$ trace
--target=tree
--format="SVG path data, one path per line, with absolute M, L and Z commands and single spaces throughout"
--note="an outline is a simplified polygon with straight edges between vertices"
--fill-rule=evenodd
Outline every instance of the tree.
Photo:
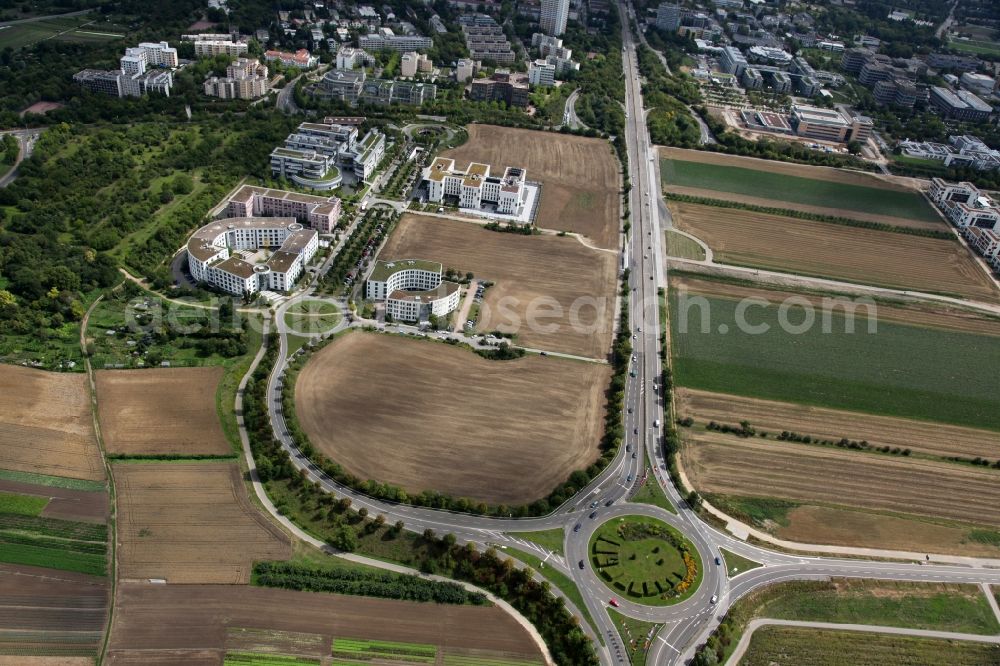
M 333 547 L 344 552 L 352 552 L 357 549 L 358 543 L 357 535 L 354 530 L 347 526 L 340 526 L 334 533 L 330 542 Z
M 861 153 L 862 148 L 862 144 L 857 140 L 853 140 L 848 142 L 847 147 L 848 152 L 853 155 L 857 155 Z
M 184 173 L 180 173 L 173 178 L 171 188 L 175 194 L 190 194 L 193 190 L 193 181 L 189 174 Z
M 691 490 L 687 495 L 686 500 L 689 505 L 692 509 L 696 509 L 700 507 L 701 503 L 701 498 L 699 494 L 695 490 Z
M 358 514 L 362 520 L 366 519 L 368 515 L 368 511 L 366 507 L 362 507 L 358 510 Z

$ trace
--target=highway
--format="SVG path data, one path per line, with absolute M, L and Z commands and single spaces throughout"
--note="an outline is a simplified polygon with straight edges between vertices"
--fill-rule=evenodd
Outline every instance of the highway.
M 564 530 L 563 556 L 550 553 L 543 560 L 575 581 L 604 645 L 594 644 L 603 665 L 628 664 L 624 645 L 607 612 L 609 600 L 615 596 L 624 615 L 664 625 L 652 643 L 647 664 L 683 664 L 720 621 L 733 601 L 760 587 L 788 580 L 823 580 L 834 576 L 1000 585 L 1000 570 L 982 567 L 818 557 L 773 552 L 738 539 L 703 522 L 669 481 L 660 441 L 665 419 L 661 389 L 660 330 L 657 289 L 666 287 L 667 274 L 662 252 L 663 230 L 671 224 L 661 203 L 656 151 L 646 129 L 634 38 L 629 28 L 627 7 L 620 3 L 623 27 L 627 162 L 632 188 L 630 192 L 631 230 L 623 242 L 629 271 L 626 287 L 634 352 L 625 392 L 626 444 L 607 468 L 573 498 L 547 516 L 532 518 L 495 518 L 396 504 L 374 499 L 334 482 L 300 453 L 287 431 L 281 405 L 281 389 L 289 356 L 284 314 L 289 305 L 304 298 L 319 298 L 310 286 L 277 307 L 274 319 L 280 342 L 278 359 L 268 381 L 268 408 L 274 433 L 295 466 L 326 491 L 352 500 L 353 509 L 366 508 L 372 515 L 383 514 L 388 522 L 403 521 L 406 529 L 419 533 L 428 528 L 439 534 L 453 533 L 460 542 L 534 549 L 544 555 L 548 552 L 505 533 L 560 529 Z M 589 538 L 602 522 L 628 514 L 641 514 L 664 521 L 681 531 L 695 545 L 702 562 L 703 576 L 699 588 L 686 601 L 667 607 L 643 606 L 614 595 L 587 565 Z M 646 455 L 654 468 L 645 482 L 658 484 L 678 512 L 627 501 L 640 485 Z M 715 565 L 721 547 L 764 565 L 729 579 L 723 567 Z

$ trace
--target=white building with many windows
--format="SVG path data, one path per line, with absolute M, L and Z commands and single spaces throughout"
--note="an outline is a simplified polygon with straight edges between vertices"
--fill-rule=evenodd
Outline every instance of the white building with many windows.
M 194 279 L 231 294 L 239 296 L 248 296 L 263 290 L 288 291 L 303 272 L 318 248 L 318 232 L 305 228 L 293 217 L 248 217 L 217 220 L 197 230 L 187 244 L 188 266 Z
M 403 321 L 419 321 L 428 319 L 431 315 L 443 317 L 457 308 L 460 298 L 459 284 L 442 280 L 442 264 L 429 261 L 408 259 L 388 262 L 382 261 L 376 262 L 366 282 L 366 298 L 378 301 L 384 301 L 386 314 L 393 319 Z
M 334 196 L 328 197 L 316 196 L 281 190 L 244 185 L 238 189 L 228 201 L 220 217 L 227 218 L 271 217 L 292 217 L 302 224 L 307 225 L 322 233 L 331 233 L 338 221 L 341 210 L 341 200 Z
M 457 170 L 453 159 L 439 157 L 425 170 L 424 177 L 427 183 L 428 200 L 435 203 L 443 201 L 446 196 L 457 197 L 460 208 L 481 209 L 487 204 L 495 205 L 497 214 L 519 216 L 523 212 L 527 197 L 525 184 L 526 170 L 518 167 L 507 167 L 501 177 L 490 176 L 490 166 L 485 164 L 471 163 L 465 171 Z

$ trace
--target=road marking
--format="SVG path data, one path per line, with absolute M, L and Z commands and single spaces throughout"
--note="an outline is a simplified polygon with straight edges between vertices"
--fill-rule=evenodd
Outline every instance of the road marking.
M 657 636 L 657 638 L 667 646 L 676 652 L 680 653 L 681 651 L 679 650 L 668 642 L 661 636 Z

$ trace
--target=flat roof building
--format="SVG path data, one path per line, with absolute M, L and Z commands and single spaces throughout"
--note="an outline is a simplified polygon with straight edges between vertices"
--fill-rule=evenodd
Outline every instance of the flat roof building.
M 976 122 L 986 120 L 992 112 L 993 108 L 971 92 L 961 90 L 956 92 L 937 86 L 932 86 L 930 90 L 930 103 L 947 117 Z
M 519 167 L 507 167 L 501 177 L 491 176 L 489 164 L 471 163 L 465 171 L 457 170 L 453 159 L 438 157 L 425 169 L 423 177 L 427 184 L 428 200 L 435 203 L 443 201 L 446 196 L 458 198 L 459 208 L 482 209 L 487 205 L 494 205 L 497 214 L 518 216 L 522 213 L 527 198 L 526 183 L 526 170 Z
M 436 262 L 412 259 L 389 261 L 376 261 L 366 282 L 366 298 L 385 302 L 385 313 L 394 320 L 414 322 L 425 320 L 432 316 L 443 317 L 457 308 L 460 297 L 459 284 L 442 280 L 442 264 Z

